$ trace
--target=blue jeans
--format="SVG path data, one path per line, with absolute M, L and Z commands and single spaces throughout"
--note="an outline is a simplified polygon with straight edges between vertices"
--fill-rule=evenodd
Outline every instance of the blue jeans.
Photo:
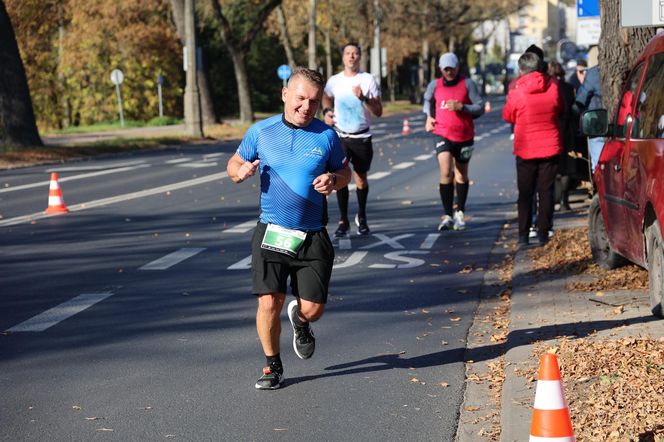
M 589 156 L 591 163 L 591 173 L 593 173 L 598 162 L 604 143 L 604 137 L 597 137 L 595 138 L 588 138 L 588 150 Z

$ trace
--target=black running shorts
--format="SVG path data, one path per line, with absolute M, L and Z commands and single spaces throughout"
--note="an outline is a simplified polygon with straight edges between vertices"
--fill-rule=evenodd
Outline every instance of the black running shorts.
M 346 155 L 353 167 L 353 170 L 358 173 L 365 173 L 370 170 L 373 154 L 372 137 L 358 138 L 340 137 L 343 149 Z
M 270 293 L 287 293 L 287 281 L 290 276 L 290 283 L 293 294 L 308 301 L 325 304 L 327 300 L 328 290 L 334 259 L 334 250 L 326 229 L 316 232 L 307 233 L 304 243 L 298 251 L 295 257 L 269 250 L 262 249 L 261 245 L 267 224 L 259 222 L 253 236 L 252 243 L 252 290 L 255 295 Z
M 465 163 L 469 162 L 472 156 L 474 140 L 471 138 L 470 140 L 462 142 L 454 142 L 438 135 L 434 135 L 434 139 L 436 154 L 437 155 L 443 152 L 450 152 L 456 161 L 460 163 Z

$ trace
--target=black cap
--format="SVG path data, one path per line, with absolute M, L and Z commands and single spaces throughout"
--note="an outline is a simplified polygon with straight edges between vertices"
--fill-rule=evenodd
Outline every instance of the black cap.
M 542 49 L 537 46 L 533 44 L 527 48 L 525 52 L 528 52 L 533 53 L 538 56 L 541 60 L 544 60 L 544 53 Z

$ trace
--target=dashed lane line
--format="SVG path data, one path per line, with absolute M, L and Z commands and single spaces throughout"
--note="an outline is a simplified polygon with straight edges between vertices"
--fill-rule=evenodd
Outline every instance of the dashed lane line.
M 149 263 L 139 268 L 139 270 L 166 270 L 173 266 L 206 250 L 206 248 L 182 248 Z
M 102 293 L 82 294 L 57 306 L 43 312 L 7 330 L 12 333 L 21 332 L 41 332 L 74 315 L 81 312 L 113 295 L 111 291 Z
M 78 175 L 67 177 L 59 177 L 58 182 L 60 183 L 93 177 L 129 171 L 147 167 L 152 167 L 148 164 L 139 164 L 141 165 L 130 166 L 111 169 L 94 172 Z M 4 188 L 0 189 L 0 193 L 4 193 L 37 187 L 48 187 L 51 181 L 43 181 L 40 182 Z M 61 172 L 62 170 L 58 169 L 54 169 L 51 171 Z
M 228 175 L 226 171 L 206 176 L 145 190 L 87 202 L 68 206 L 70 212 L 80 211 L 86 209 L 108 205 L 140 198 L 194 186 L 226 178 Z M 9 226 L 53 216 L 42 212 L 38 212 L 32 214 L 0 220 L 0 226 Z

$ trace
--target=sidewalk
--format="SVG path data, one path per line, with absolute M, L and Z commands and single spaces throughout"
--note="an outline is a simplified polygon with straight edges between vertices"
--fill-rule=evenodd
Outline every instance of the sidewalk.
M 479 442 L 484 441 L 521 442 L 529 439 L 539 357 L 537 350 L 558 346 L 560 338 L 595 340 L 617 340 L 627 337 L 648 337 L 656 340 L 664 336 L 664 320 L 656 319 L 650 312 L 647 290 L 630 290 L 604 291 L 600 294 L 589 292 L 569 291 L 566 287 L 570 282 L 588 281 L 588 276 L 556 273 L 544 274 L 533 271 L 533 262 L 527 253 L 537 245 L 519 247 L 514 257 L 511 298 L 504 296 L 506 285 L 500 274 L 500 264 L 511 252 L 516 241 L 516 225 L 506 224 L 502 237 L 494 247 L 484 280 L 480 304 L 468 336 L 466 363 L 466 393 L 461 407 L 456 442 Z M 574 203 L 575 212 L 555 214 L 554 229 L 558 232 L 587 225 L 587 200 Z M 623 305 L 625 310 L 618 314 L 614 311 L 616 305 Z M 502 392 L 496 391 L 503 379 Z
M 559 337 L 602 339 L 615 340 L 626 337 L 647 337 L 658 339 L 664 335 L 664 320 L 658 320 L 650 313 L 648 293 L 644 290 L 631 291 L 625 290 L 604 292 L 599 303 L 593 293 L 567 291 L 566 284 L 582 277 L 575 275 L 549 278 L 535 277 L 531 272 L 531 261 L 526 253 L 531 246 L 518 250 L 513 271 L 510 325 L 505 358 L 505 381 L 503 385 L 501 405 L 501 442 L 524 441 L 528 439 L 535 393 L 534 382 L 519 374 L 537 368 L 538 360 L 532 357 L 534 340 L 555 345 Z M 557 217 L 554 227 L 558 230 L 587 225 L 586 210 Z M 617 316 L 610 305 L 625 305 L 624 311 Z

